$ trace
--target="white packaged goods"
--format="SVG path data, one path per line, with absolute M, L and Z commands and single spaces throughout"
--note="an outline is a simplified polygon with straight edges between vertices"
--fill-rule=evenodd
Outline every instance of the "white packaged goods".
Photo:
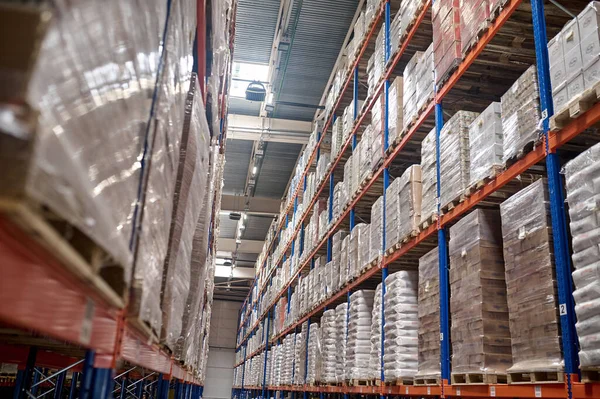
M 504 137 L 503 142 L 503 159 L 504 165 L 508 161 L 516 157 L 532 144 L 537 142 L 542 132 L 540 123 L 541 117 L 536 67 L 534 64 L 525 72 L 501 98 L 502 118 L 502 124 Z
M 571 99 L 575 98 L 585 90 L 593 88 L 600 78 L 600 37 L 598 28 L 600 19 L 600 2 L 595 1 L 590 3 L 576 18 L 570 21 L 565 26 L 548 44 L 551 82 L 555 111 L 559 112 L 566 107 Z
M 408 28 L 411 23 L 416 19 L 417 15 L 417 10 L 420 10 L 425 2 L 425 0 L 404 0 L 400 5 L 400 13 L 401 17 L 399 29 L 400 33 L 400 37 L 405 37 L 408 33 Z
M 331 153 L 333 158 L 337 157 L 343 142 L 345 120 L 346 110 L 343 118 L 337 118 L 332 127 L 332 140 Z
M 307 378 L 306 382 L 309 384 L 313 384 L 320 382 L 321 370 L 321 355 L 320 332 L 319 323 L 311 323 L 310 326 L 308 336 L 308 351 L 307 355 L 308 359 L 307 372 Z
M 398 200 L 398 231 L 397 238 L 401 241 L 408 237 L 416 236 L 421 217 L 422 185 L 421 167 L 418 165 L 412 165 L 406 170 L 398 180 L 399 197 Z M 386 224 L 387 222 L 387 214 L 386 216 Z M 387 243 L 387 235 L 386 237 L 386 245 Z
M 343 383 L 345 380 L 345 357 L 347 337 L 348 307 L 348 303 L 344 302 L 335 308 L 335 314 L 336 336 L 338 338 L 336 342 L 336 383 Z
M 501 113 L 501 104 L 498 102 L 492 102 L 489 107 L 475 119 L 469 128 L 469 144 L 470 168 L 469 187 L 473 187 L 488 177 L 493 177 L 501 170 L 503 163 L 503 137 Z
M 403 96 L 404 92 L 403 79 L 400 75 L 394 81 L 390 87 L 388 96 L 389 100 L 388 113 L 388 141 L 390 145 L 399 138 L 404 128 L 403 117 Z
M 419 62 L 424 56 L 424 52 L 417 51 L 407 64 L 403 73 L 403 120 L 405 125 L 410 123 L 413 118 L 416 118 L 417 114 L 416 103 L 417 105 L 417 74 L 418 76 L 417 66 Z
M 369 251 L 365 264 L 368 264 L 380 257 L 383 251 L 383 239 L 382 235 L 383 231 L 383 196 L 380 196 L 373 204 L 371 208 L 371 222 L 369 230 Z
M 350 239 L 350 235 L 346 235 L 342 241 L 340 249 L 340 268 L 339 266 L 340 274 L 340 286 L 346 285 L 350 280 L 351 275 L 350 274 L 349 253 Z
M 440 361 L 440 341 L 439 290 L 439 264 L 438 247 L 425 254 L 419 260 L 418 316 L 419 323 L 418 332 L 418 371 L 415 378 L 439 378 L 441 374 Z
M 423 55 L 423 57 L 418 61 L 416 72 L 416 110 L 418 111 L 422 110 L 427 103 L 433 98 L 434 90 L 433 76 L 432 76 L 434 67 L 433 56 L 433 45 L 430 45 Z
M 386 190 L 386 204 L 385 211 L 386 219 L 385 223 L 386 241 L 386 250 L 392 248 L 395 244 L 399 242 L 398 232 L 399 230 L 399 199 L 400 179 L 397 178 L 390 184 Z
M 340 338 L 337 336 L 336 323 L 336 314 L 334 309 L 329 309 L 324 312 L 321 318 L 321 351 L 322 355 L 321 374 L 321 382 L 332 384 L 336 384 L 336 370 L 337 342 Z
M 365 371 L 369 371 L 371 343 L 370 342 L 371 318 L 375 291 L 371 290 L 361 290 L 350 295 L 349 316 L 345 357 L 345 379 L 348 381 L 366 379 Z
M 459 8 L 459 0 L 441 0 L 436 2 L 432 6 L 433 44 L 434 47 L 436 84 L 443 82 L 454 70 L 462 58 L 461 34 L 460 27 L 461 11 Z
M 384 313 L 385 317 L 384 336 L 384 370 L 385 380 L 390 382 L 405 378 L 412 378 L 416 374 L 418 357 L 418 308 L 417 304 L 418 284 L 418 273 L 413 271 L 399 271 L 387 277 L 386 282 L 386 292 L 384 296 Z
M 353 156 L 351 180 L 351 190 L 350 192 L 354 194 L 358 191 L 360 183 L 362 182 L 361 178 L 361 172 L 363 169 L 361 165 L 364 160 L 363 158 L 366 153 L 362 150 L 363 145 L 366 145 L 366 141 L 360 140 L 357 145 L 353 152 Z
M 380 282 L 375 289 L 374 301 L 371 320 L 370 345 L 371 345 L 370 352 L 370 358 L 368 379 L 372 379 L 381 380 L 381 358 L 382 324 L 382 310 L 381 306 L 382 300 L 382 285 Z
M 357 277 L 361 266 L 359 263 L 359 255 L 361 246 L 368 248 L 368 245 L 364 242 L 361 241 L 361 236 L 365 236 L 364 235 L 363 231 L 367 230 L 369 225 L 362 223 L 358 223 L 352 230 L 348 244 L 348 279 L 350 280 Z
M 366 224 L 365 228 L 360 230 L 357 244 L 358 246 L 357 270 L 357 277 L 365 271 L 369 264 L 368 259 L 370 252 L 370 234 L 371 226 L 370 224 Z
M 306 343 L 305 339 L 306 335 L 305 331 L 301 331 L 296 334 L 295 342 L 294 347 L 294 356 L 293 379 L 292 385 L 302 385 L 304 382 L 304 375 L 301 369 L 304 367 Z
M 538 370 L 551 370 L 562 371 L 563 365 L 559 316 L 557 303 L 556 280 L 554 276 L 553 249 L 548 195 L 545 180 L 538 180 L 500 204 L 502 227 L 510 330 L 512 349 L 513 365 L 507 372 L 530 372 Z
M 480 114 L 466 111 L 457 111 L 444 125 L 440 133 L 440 179 L 441 183 L 440 192 L 440 205 L 443 207 L 464 195 L 469 183 L 469 164 L 470 160 L 469 151 L 469 126 Z
M 365 26 L 368 27 L 379 12 L 381 8 L 381 4 L 383 3 L 383 0 L 367 0 L 366 4 L 367 3 L 365 11 Z
M 384 109 L 378 106 L 382 103 L 382 96 L 380 96 L 373 108 L 372 115 L 372 123 L 368 125 L 363 134 L 363 137 L 368 135 L 370 156 L 370 170 L 373 172 L 380 166 L 384 156 L 383 145 L 383 126 L 381 120 L 377 121 L 375 118 L 381 118 L 381 115 Z M 380 112 L 375 112 L 376 107 Z
M 500 226 L 500 216 L 498 211 L 477 209 L 460 220 L 450 228 L 449 254 L 450 262 L 449 272 L 452 350 L 452 373 L 462 374 L 469 373 L 506 374 L 506 370 L 512 365 L 511 345 L 505 276 Z
M 334 234 L 332 241 L 332 249 L 333 257 L 332 262 L 335 264 L 332 266 L 333 272 L 332 293 L 338 292 L 344 282 L 343 277 L 347 272 L 347 266 L 342 266 L 342 244 L 347 233 L 341 230 Z M 346 259 L 347 261 L 347 254 Z
M 385 68 L 385 35 L 384 31 L 385 27 L 382 26 L 377 35 L 374 51 L 367 64 L 368 82 L 368 95 L 372 96 L 375 91 L 377 86 L 381 79 Z
M 581 367 L 599 366 L 600 362 L 600 217 L 600 145 L 597 144 L 580 155 L 565 166 L 565 173 L 572 239 L 573 253 L 572 258 L 575 269 L 573 273 L 575 308 L 577 319 L 576 327 L 578 334 L 580 351 L 579 356 Z
M 316 178 L 317 184 L 321 184 L 325 178 L 326 177 L 326 173 L 329 168 L 330 164 L 330 154 L 325 152 L 321 152 L 318 162 L 317 161 Z
M 284 340 L 284 352 L 285 354 L 284 359 L 285 363 L 283 383 L 285 385 L 292 385 L 293 381 L 293 375 L 294 365 L 295 357 L 294 359 L 296 334 L 291 332 Z
M 348 159 L 344 165 L 344 177 L 343 181 L 348 202 L 350 201 L 354 193 L 352 184 L 353 176 L 353 163 L 354 155 L 351 155 Z
M 424 139 L 422 143 L 421 156 L 422 190 L 421 217 L 421 222 L 428 220 L 433 215 L 437 215 L 436 197 L 437 199 L 437 177 L 436 154 L 436 131 L 435 127 Z

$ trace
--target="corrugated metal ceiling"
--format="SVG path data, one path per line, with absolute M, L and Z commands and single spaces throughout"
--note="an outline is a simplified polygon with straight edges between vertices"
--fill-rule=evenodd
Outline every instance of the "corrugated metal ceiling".
M 234 97 L 229 97 L 229 112 L 233 114 L 245 115 L 254 116 L 259 116 L 260 111 L 261 107 L 261 102 L 249 101 L 244 98 Z
M 224 182 L 223 193 L 227 195 L 243 195 L 249 164 L 251 157 L 254 142 L 249 140 L 234 140 L 228 139 L 226 145 L 224 177 Z
M 219 216 L 220 220 L 220 232 L 219 236 L 223 238 L 227 238 L 231 239 L 235 238 L 236 231 L 237 225 L 237 221 L 229 219 L 229 212 L 221 212 Z
M 236 20 L 235 40 L 234 61 L 261 63 L 267 64 L 269 60 L 279 12 L 280 4 L 280 0 L 238 0 Z
M 264 240 L 266 236 L 270 226 L 273 219 L 272 217 L 264 216 L 253 215 L 249 215 L 247 221 L 245 229 L 242 236 L 243 239 L 252 240 Z
M 280 198 L 285 194 L 286 186 L 295 167 L 298 156 L 302 147 L 300 144 L 294 144 L 271 142 L 266 143 L 265 155 L 259 172 L 257 178 L 257 182 L 254 195 L 258 197 Z

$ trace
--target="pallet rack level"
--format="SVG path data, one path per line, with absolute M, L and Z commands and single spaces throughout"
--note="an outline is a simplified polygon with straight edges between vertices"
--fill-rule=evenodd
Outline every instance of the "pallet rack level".
M 549 132 L 548 122 L 553 113 L 549 82 L 546 24 L 543 0 L 531 0 L 530 9 L 523 0 L 507 0 L 497 17 L 435 95 L 434 101 L 428 104 L 418 117 L 417 121 L 385 158 L 383 164 L 329 230 L 296 273 L 278 294 L 277 299 L 286 294 L 302 271 L 341 225 L 346 217 L 350 216 L 350 228 L 354 225 L 354 208 L 380 177 L 384 177 L 384 187 L 387 187 L 388 170 L 435 110 L 435 123 L 438 133 L 443 124 L 442 100 L 453 97 L 451 93 L 502 28 L 516 12 L 529 12 L 532 25 L 542 113 L 544 115 L 542 144 L 523 156 L 452 209 L 439 215 L 436 223 L 424 229 L 394 252 L 383 256 L 377 264 L 268 341 L 268 346 L 278 342 L 286 335 L 297 330 L 302 323 L 319 317 L 323 311 L 343 301 L 351 291 L 387 272 L 387 268 L 402 260 L 413 249 L 428 242 L 435 241 L 435 232 L 439 235 L 438 241 L 446 243 L 446 228 L 467 212 L 507 185 L 521 174 L 545 160 L 551 197 L 553 229 L 558 232 L 554 240 L 555 251 L 559 254 L 556 262 L 559 302 L 569 310 L 561 316 L 563 347 L 565 363 L 565 382 L 519 385 L 495 384 L 469 385 L 449 385 L 450 363 L 447 349 L 442 351 L 441 365 L 442 373 L 442 385 L 420 386 L 404 385 L 394 386 L 267 386 L 268 391 L 294 392 L 313 393 L 339 393 L 346 398 L 351 394 L 390 396 L 433 396 L 531 398 L 538 397 L 561 398 L 600 398 L 600 383 L 578 383 L 576 339 L 573 320 L 571 271 L 562 194 L 562 183 L 559 177 L 559 164 L 556 151 L 586 129 L 600 122 L 600 104 L 596 104 L 559 131 Z M 385 87 L 386 91 L 385 111 L 387 117 L 387 85 L 404 51 L 418 29 L 432 2 L 428 1 L 397 54 L 386 69 L 383 81 L 377 85 L 377 94 L 368 99 L 363 112 L 359 117 L 355 106 L 355 125 L 350 136 L 318 189 L 312 204 L 329 181 L 350 142 L 355 146 L 357 133 L 376 97 Z M 448 335 L 449 325 L 447 309 L 441 314 L 442 348 L 449 347 Z M 242 386 L 234 391 L 234 395 L 257 397 L 257 389 L 263 391 L 266 377 L 262 387 Z M 242 324 L 245 334 L 237 348 L 245 350 L 246 341 L 261 320 L 261 316 L 252 328 Z M 354 88 L 358 87 L 358 63 L 369 43 L 367 39 L 353 67 Z M 448 282 L 441 284 L 442 303 L 449 300 Z M 383 3 L 386 21 L 390 18 L 390 0 Z M 389 22 L 386 26 L 386 52 L 389 56 Z M 440 245 L 440 259 L 447 259 L 447 248 Z M 449 267 L 443 260 L 439 265 L 442 275 Z M 281 258 L 269 273 L 268 281 L 276 268 L 280 267 Z M 373 24 L 368 34 L 371 38 L 377 24 Z M 387 142 L 387 123 L 382 138 Z M 310 211 L 308 206 L 302 218 L 303 222 Z M 253 302 L 254 308 L 261 299 L 258 295 Z M 243 365 L 251 356 L 245 357 L 238 365 Z M 355 88 L 352 99 L 359 99 Z M 343 91 L 336 103 L 336 108 L 340 103 Z M 293 240 L 299 228 L 298 226 L 288 246 Z M 381 9 L 376 18 L 381 18 Z M 436 147 L 439 153 L 439 139 Z M 241 323 L 247 323 L 247 316 Z

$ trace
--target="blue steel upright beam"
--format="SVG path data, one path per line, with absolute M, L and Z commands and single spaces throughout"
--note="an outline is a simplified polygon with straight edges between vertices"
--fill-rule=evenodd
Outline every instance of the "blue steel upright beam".
M 549 118 L 554 114 L 550 76 L 544 4 L 543 0 L 531 0 L 537 71 L 546 148 L 546 165 L 548 176 L 548 187 L 552 224 L 555 263 L 561 326 L 563 355 L 567 377 L 569 399 L 572 397 L 571 384 L 571 374 L 578 373 L 579 368 L 578 349 L 578 341 L 575 326 L 576 320 L 573 296 L 572 269 L 571 265 L 566 213 L 564 205 L 563 182 L 560 173 L 561 165 L 556 153 L 550 153 L 548 144 Z
M 266 322 L 267 324 L 266 329 L 264 332 L 265 349 L 264 352 L 265 354 L 263 368 L 263 375 L 262 394 L 262 398 L 265 399 L 265 394 L 267 382 L 266 377 L 267 379 L 267 367 L 269 343 L 269 338 L 268 334 L 270 327 L 270 315 L 271 311 L 269 310 L 267 313 Z M 288 307 L 288 313 L 289 311 L 289 305 Z
M 438 239 L 439 267 L 440 312 L 440 349 L 441 375 L 443 380 L 450 381 L 450 343 L 449 302 L 449 280 L 448 255 L 446 230 L 439 227 L 440 203 L 439 199 L 441 190 L 440 171 L 440 135 L 444 122 L 442 104 L 437 102 L 435 106 L 436 142 L 436 159 L 437 191 Z
M 55 385 L 54 398 L 57 399 L 62 399 L 62 394 L 64 386 L 66 371 L 64 371 L 58 375 L 57 380 Z
M 93 366 L 95 357 L 95 353 L 91 350 L 87 350 L 85 356 L 83 365 L 82 376 L 80 387 L 80 399 L 88 399 L 90 396 L 90 390 L 92 385 L 93 373 Z
M 358 110 L 359 76 L 358 66 L 354 69 L 353 88 L 353 99 L 354 103 L 353 116 L 353 120 L 356 120 L 358 117 Z M 351 232 L 355 225 L 355 210 L 353 207 L 350 211 L 350 230 Z M 357 135 L 353 133 L 352 138 L 352 150 L 353 154 L 357 144 Z
M 80 373 L 78 372 L 73 372 L 71 380 L 71 384 L 69 392 L 69 396 L 68 399 L 75 399 L 77 391 L 77 385 L 79 378 Z M 126 397 L 123 394 L 122 398 Z
M 16 377 L 14 390 L 13 395 L 13 399 L 19 399 L 21 393 L 23 388 L 24 382 L 25 370 L 18 370 L 17 373 Z
M 112 393 L 114 380 L 112 373 L 112 369 L 102 368 L 95 368 L 94 371 L 94 375 L 91 392 L 94 399 L 99 398 L 108 398 L 111 393 Z M 140 385 L 143 385 L 144 381 L 140 381 Z M 140 392 L 139 398 L 142 397 Z

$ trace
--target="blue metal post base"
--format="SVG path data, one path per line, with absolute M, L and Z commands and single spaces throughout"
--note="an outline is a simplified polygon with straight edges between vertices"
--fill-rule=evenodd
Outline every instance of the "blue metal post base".
M 75 372 L 72 374 L 71 385 L 69 392 L 69 399 L 75 399 L 77 396 L 77 386 L 80 374 L 79 372 Z
M 104 368 L 98 368 L 94 370 L 93 380 L 91 389 L 92 399 L 101 398 L 108 398 L 112 393 L 114 384 L 113 375 L 113 370 Z

